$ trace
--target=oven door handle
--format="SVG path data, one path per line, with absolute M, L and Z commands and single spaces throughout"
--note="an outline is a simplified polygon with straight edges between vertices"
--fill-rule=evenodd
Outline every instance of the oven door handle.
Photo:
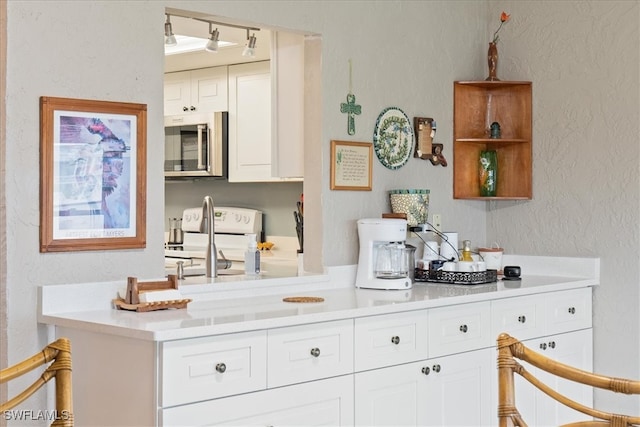
M 197 135 L 197 163 L 197 170 L 203 170 L 207 169 L 207 165 L 203 165 L 203 132 L 206 128 L 206 125 L 201 124 L 197 125 Z

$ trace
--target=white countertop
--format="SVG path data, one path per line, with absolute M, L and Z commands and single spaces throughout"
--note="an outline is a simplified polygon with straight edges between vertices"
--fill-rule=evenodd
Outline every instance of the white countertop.
M 111 302 L 120 283 L 101 283 L 43 286 L 39 288 L 39 323 L 80 329 L 146 340 L 162 341 L 270 328 L 413 310 L 529 294 L 599 285 L 599 260 L 582 258 L 510 257 L 506 258 L 507 265 L 521 265 L 523 273 L 522 281 L 502 281 L 479 285 L 454 285 L 427 283 L 415 283 L 412 289 L 393 291 L 358 289 L 352 285 L 356 266 L 337 267 L 327 275 L 312 275 L 297 277 L 248 280 L 242 276 L 231 276 L 236 280 L 186 285 L 179 286 L 183 295 L 194 300 L 184 309 L 139 313 L 112 309 Z M 320 303 L 288 303 L 281 300 L 288 296 L 317 296 L 325 299 Z M 75 301 L 69 302 L 70 294 Z

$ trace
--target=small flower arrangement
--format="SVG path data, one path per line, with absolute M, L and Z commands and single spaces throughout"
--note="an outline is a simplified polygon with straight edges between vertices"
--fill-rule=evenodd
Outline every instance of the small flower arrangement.
M 492 43 L 496 44 L 499 40 L 499 36 L 498 34 L 501 29 L 505 23 L 509 21 L 510 17 L 510 15 L 503 11 L 501 14 L 500 19 L 500 24 L 498 28 L 494 33 L 493 35 L 493 39 Z

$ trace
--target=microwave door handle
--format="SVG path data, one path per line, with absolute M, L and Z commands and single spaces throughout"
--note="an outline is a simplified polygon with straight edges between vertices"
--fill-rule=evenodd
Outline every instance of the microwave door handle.
M 196 126 L 198 130 L 197 135 L 197 158 L 198 164 L 197 166 L 198 170 L 203 170 L 207 167 L 203 164 L 202 147 L 203 149 L 203 130 L 204 130 L 206 126 L 201 124 Z

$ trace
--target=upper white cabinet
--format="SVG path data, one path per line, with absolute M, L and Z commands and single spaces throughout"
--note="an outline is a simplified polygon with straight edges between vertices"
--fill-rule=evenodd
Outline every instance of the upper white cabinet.
M 222 111 L 228 111 L 228 66 L 216 67 L 170 73 L 165 74 L 164 91 L 164 115 L 181 115 L 193 112 L 198 113 Z
M 277 181 L 271 174 L 271 84 L 270 63 L 267 61 L 229 66 L 229 153 L 228 172 L 229 182 L 244 182 Z
M 304 175 L 304 36 L 288 33 L 279 33 L 273 32 L 272 38 L 271 60 L 229 66 L 229 182 L 264 182 L 302 180 Z

